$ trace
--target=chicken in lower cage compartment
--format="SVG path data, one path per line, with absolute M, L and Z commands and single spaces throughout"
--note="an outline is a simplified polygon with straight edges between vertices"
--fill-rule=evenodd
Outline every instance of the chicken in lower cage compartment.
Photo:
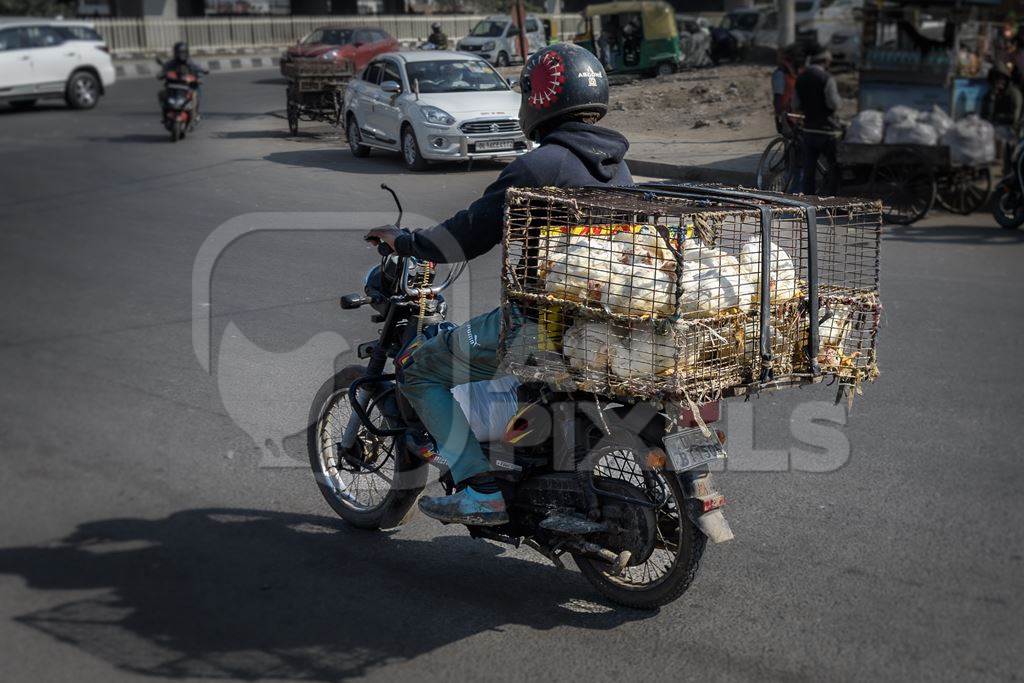
M 631 329 L 626 343 L 609 347 L 609 357 L 610 369 L 615 376 L 624 379 L 641 378 L 678 371 L 695 364 L 697 357 L 698 340 L 695 336 L 696 328 L 681 320 L 665 334 L 659 334 L 643 329 Z
M 827 308 L 831 313 L 830 317 L 819 325 L 819 348 L 818 361 L 827 369 L 840 367 L 846 357 L 844 350 L 844 346 L 847 336 L 853 325 L 853 307 L 847 304 L 829 304 Z
M 578 321 L 566 329 L 562 337 L 562 352 L 570 367 L 577 370 L 586 371 L 606 372 L 609 364 L 609 345 L 621 345 L 621 339 L 608 324 L 594 321 Z

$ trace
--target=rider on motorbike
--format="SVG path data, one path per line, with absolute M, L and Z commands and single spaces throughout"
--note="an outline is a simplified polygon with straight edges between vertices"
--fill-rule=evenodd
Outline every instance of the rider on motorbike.
M 190 59 L 188 42 L 180 41 L 173 46 L 173 57 L 164 63 L 157 77 L 158 80 L 165 80 L 170 72 L 175 72 L 180 77 L 190 74 L 198 78 L 194 87 L 195 93 L 194 114 L 198 120 L 201 96 L 201 87 L 198 79 L 202 74 L 210 73 Z M 165 92 L 161 91 L 159 100 L 163 103 Z
M 512 162 L 471 206 L 434 227 L 409 233 L 390 226 L 370 230 L 366 239 L 386 243 L 399 254 L 442 263 L 466 261 L 486 253 L 502 241 L 505 190 L 511 187 L 570 187 L 632 184 L 632 177 L 623 159 L 629 143 L 620 133 L 594 125 L 608 110 L 608 82 L 603 66 L 595 56 L 579 46 L 563 43 L 541 49 L 527 60 L 522 72 L 519 120 L 525 134 L 541 146 Z M 438 443 L 439 454 L 447 464 L 457 490 L 453 495 L 421 498 L 419 505 L 422 512 L 440 521 L 481 525 L 499 525 L 508 521 L 506 506 L 489 462 L 450 390 L 457 383 L 490 379 L 498 372 L 498 340 L 502 314 L 508 315 L 511 329 L 519 325 L 518 312 L 497 309 L 429 339 L 418 338 L 401 360 L 404 376 L 401 390 Z
M 435 22 L 431 24 L 431 34 L 427 37 L 427 42 L 432 44 L 437 50 L 448 50 L 448 39 L 445 33 L 442 32 L 440 22 Z

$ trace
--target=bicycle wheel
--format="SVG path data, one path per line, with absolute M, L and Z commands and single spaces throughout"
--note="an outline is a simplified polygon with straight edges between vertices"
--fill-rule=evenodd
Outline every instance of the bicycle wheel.
M 787 180 L 790 176 L 790 147 L 785 136 L 776 136 L 766 147 L 759 160 L 756 172 L 756 183 L 758 189 L 782 192 L 786 190 Z

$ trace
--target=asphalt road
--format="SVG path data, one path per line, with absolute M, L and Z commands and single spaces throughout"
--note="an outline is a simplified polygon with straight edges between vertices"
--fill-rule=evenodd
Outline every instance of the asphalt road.
M 575 570 L 559 572 L 526 549 L 508 550 L 419 518 L 393 534 L 359 533 L 336 520 L 312 484 L 295 431 L 321 378 L 353 355 L 337 353 L 373 334 L 367 314 L 338 311 L 336 295 L 356 289 L 373 256 L 350 229 L 393 210 L 379 183 L 390 182 L 420 219 L 442 218 L 472 199 L 501 168 L 493 164 L 407 175 L 393 156 L 356 160 L 324 126 L 293 140 L 284 135 L 283 87 L 271 71 L 212 76 L 203 126 L 182 144 L 169 144 L 156 118 L 155 83 L 134 80 L 116 86 L 95 111 L 0 112 L 0 502 L 0 681 L 247 680 L 630 679 L 1015 679 L 1024 671 L 1024 515 L 1021 434 L 1024 233 L 1006 233 L 984 215 L 967 219 L 940 214 L 912 228 L 887 229 L 883 247 L 882 375 L 847 412 L 829 413 L 830 389 L 784 392 L 728 406 L 731 470 L 718 476 L 737 539 L 708 549 L 696 584 L 679 601 L 653 614 L 617 609 L 600 600 Z M 456 311 L 484 310 L 496 300 L 497 254 L 489 254 L 454 301 Z M 829 450 L 807 448 L 791 432 L 809 412 L 827 419 Z M 212 285 L 208 302 L 193 286 L 194 271 Z M 253 232 L 219 244 L 235 227 Z

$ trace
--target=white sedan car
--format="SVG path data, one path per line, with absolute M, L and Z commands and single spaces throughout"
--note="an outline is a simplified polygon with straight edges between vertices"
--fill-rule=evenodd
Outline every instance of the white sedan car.
M 484 59 L 452 51 L 385 53 L 372 60 L 360 75 L 349 82 L 344 99 L 347 138 L 354 157 L 366 157 L 373 148 L 400 152 L 409 170 L 424 170 L 430 161 L 507 158 L 523 154 L 531 148 L 518 123 L 520 96 Z
M 0 17 L 0 102 L 7 102 L 18 108 L 31 107 L 39 98 L 62 97 L 71 108 L 86 109 L 95 106 L 105 89 L 115 82 L 115 71 L 107 45 L 91 25 L 85 22 L 38 19 L 23 17 Z

